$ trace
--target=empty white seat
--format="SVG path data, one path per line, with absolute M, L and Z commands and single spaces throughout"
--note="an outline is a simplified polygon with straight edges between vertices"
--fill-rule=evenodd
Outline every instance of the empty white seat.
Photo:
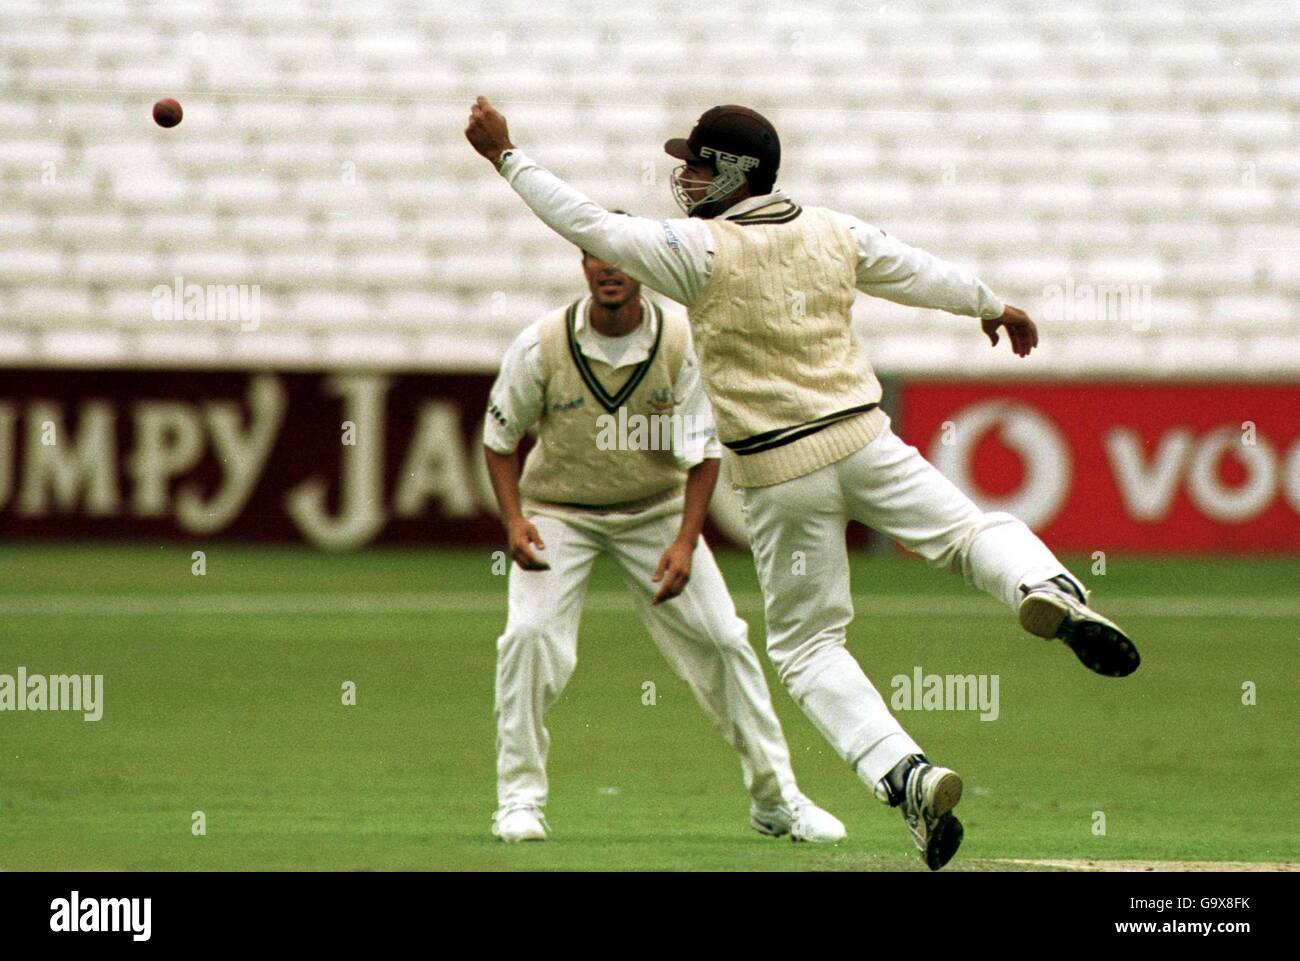
M 1210 316 L 1213 322 L 1228 327 L 1237 327 L 1275 329 L 1275 325 L 1290 325 L 1296 334 L 1300 334 L 1300 305 L 1294 298 L 1271 293 L 1230 293 L 1214 298 L 1210 305 Z
M 1258 109 L 1254 110 L 1237 110 L 1225 112 L 1218 117 L 1213 129 L 1233 142 L 1249 144 L 1268 144 L 1295 143 L 1296 133 L 1294 119 L 1284 111 Z
M 331 212 L 326 215 L 322 230 L 324 237 L 342 244 L 391 244 L 400 237 L 400 222 L 391 215 L 378 215 L 369 213 L 363 208 Z M 454 222 L 441 221 L 445 224 L 454 224 Z
M 6 313 L 18 319 L 34 319 L 41 321 L 73 322 L 86 320 L 91 315 L 93 300 L 87 288 L 81 287 L 72 288 L 66 287 L 22 286 L 17 288 Z
M 422 38 L 413 32 L 383 29 L 365 33 L 354 38 L 352 42 L 352 52 L 362 60 L 383 66 L 404 61 L 417 60 L 427 55 Z
M 131 358 L 128 342 L 123 335 L 113 331 L 103 330 L 69 329 L 40 334 L 36 339 L 38 352 L 46 358 L 75 365 L 104 365 L 120 363 Z
M 1207 211 L 1220 216 L 1235 219 L 1252 220 L 1257 219 L 1275 205 L 1277 199 L 1271 191 L 1262 186 L 1250 186 L 1234 184 L 1210 187 L 1200 192 L 1198 200 Z
M 115 219 L 103 217 L 83 216 L 76 219 L 89 221 L 88 229 L 107 237 L 112 230 L 119 236 L 126 230 L 133 228 L 143 239 L 165 246 L 208 244 L 215 242 L 220 234 L 220 228 L 216 217 L 207 211 L 169 212 L 152 212 L 132 221 L 130 228 Z
M 1069 260 L 1062 256 L 1045 254 L 1040 256 L 1009 258 L 998 262 L 989 269 L 980 272 L 981 276 L 994 277 L 998 284 L 1025 290 L 1041 291 L 1050 285 L 1064 285 L 1071 276 Z
M 233 175 L 222 175 L 211 177 L 205 182 L 206 201 L 217 208 L 246 209 L 252 207 L 275 207 L 283 200 L 283 192 L 279 183 L 271 178 L 245 174 Z
M 1300 337 L 1293 333 L 1289 336 L 1272 336 L 1267 334 L 1260 336 L 1253 336 L 1247 339 L 1244 360 L 1246 369 L 1252 371 L 1280 373 L 1292 379 L 1300 370 Z
M 151 249 L 102 249 L 78 253 L 74 260 L 71 276 L 81 283 L 119 284 L 124 282 L 159 283 L 168 278 L 161 262 Z
M 322 359 L 326 364 L 360 366 L 370 365 L 399 366 L 409 362 L 410 350 L 406 339 L 398 335 L 379 332 L 361 333 L 342 332 L 326 334 L 322 349 Z
M 336 327 L 342 325 L 355 325 L 362 328 L 368 323 L 374 311 L 372 300 L 368 296 L 335 290 L 318 290 L 307 288 L 295 294 L 287 314 L 295 322 L 307 328 Z
M 1010 202 L 1013 208 L 1023 213 L 1035 213 L 1058 216 L 1065 215 L 1076 216 L 1097 209 L 1098 200 L 1097 193 L 1089 183 L 1080 181 L 1070 182 L 1063 181 L 1054 183 L 1049 182 L 1026 184 L 1014 191 Z
M 262 163 L 275 169 L 299 172 L 305 176 L 319 176 L 324 173 L 333 174 L 335 183 L 341 183 L 344 170 L 341 165 L 343 161 L 354 158 L 345 155 L 339 146 L 328 140 L 295 138 L 286 140 L 268 142 L 262 146 L 259 159 Z M 247 157 L 248 151 L 246 147 L 243 152 Z
M 1162 284 L 1165 280 L 1166 270 L 1165 264 L 1157 257 L 1132 254 L 1130 255 L 1115 255 L 1091 260 L 1082 266 L 1081 275 L 1091 283 L 1153 286 Z
M 109 290 L 103 306 L 102 323 L 110 327 L 128 327 L 147 326 L 166 316 L 165 310 L 170 309 L 175 316 L 175 301 L 173 296 L 169 307 L 163 307 L 160 298 L 168 296 L 169 291 L 160 291 L 155 294 L 155 288 L 147 289 L 141 286 Z M 166 282 L 160 280 L 160 284 L 165 287 L 170 285 L 170 281 Z
M 1144 219 L 1164 215 L 1172 215 L 1185 208 L 1188 198 L 1187 193 L 1178 183 L 1164 180 L 1141 183 L 1116 183 L 1105 191 L 1098 206 L 1098 210 L 1109 210 L 1134 218 Z
M 1234 251 L 1214 260 L 1189 260 L 1173 265 L 1170 271 L 1170 283 L 1178 289 L 1220 295 L 1241 289 L 1253 287 L 1258 277 L 1258 269 L 1254 258 Z
M 423 290 L 401 290 L 384 297 L 377 307 L 377 320 L 382 326 L 403 327 L 426 330 L 443 328 L 454 329 L 468 317 L 462 300 L 447 295 Z
M 228 354 L 229 339 L 213 331 L 192 328 L 183 331 L 141 331 L 132 344 L 132 350 L 143 361 L 162 365 L 203 366 L 220 366 Z
M 254 282 L 252 261 L 241 250 L 224 248 L 202 250 L 180 247 L 163 256 L 163 269 L 169 272 L 169 276 L 181 275 L 188 282 L 234 284 L 245 284 Z
M 340 275 L 353 282 L 375 285 L 426 283 L 431 273 L 431 260 L 423 251 L 417 250 L 401 251 L 386 251 L 382 253 L 365 253 L 340 261 Z
M 314 337 L 305 331 L 267 330 L 265 326 L 257 331 L 227 338 L 224 345 L 223 356 L 227 363 L 273 366 L 303 366 L 320 363 L 320 352 Z
M 295 252 L 275 252 L 267 254 L 258 262 L 256 276 L 273 280 L 277 284 L 305 285 L 333 281 L 339 271 L 337 259 L 331 251 L 306 249 Z
M 34 212 L 23 210 L 0 210 L 0 238 L 7 243 L 16 240 L 25 240 L 36 236 L 44 231 L 46 220 Z
M 48 140 L 7 140 L 0 152 L 0 170 L 6 170 L 11 172 L 32 171 L 39 173 L 46 169 L 45 165 L 51 165 L 51 171 L 57 176 L 58 166 L 66 162 L 66 154 L 64 146 L 61 142 Z
M 37 359 L 36 338 L 29 332 L 8 328 L 0 327 L 0 362 L 13 366 L 23 366 L 32 362 Z

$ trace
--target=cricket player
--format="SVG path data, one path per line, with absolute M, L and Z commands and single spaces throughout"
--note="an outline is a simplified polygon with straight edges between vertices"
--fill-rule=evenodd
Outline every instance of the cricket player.
M 642 619 L 671 668 L 685 681 L 714 727 L 739 754 L 753 828 L 763 834 L 815 842 L 835 842 L 846 836 L 843 824 L 799 792 L 758 658 L 701 531 L 719 469 L 720 448 L 685 318 L 644 298 L 639 282 L 585 251 L 581 258 L 590 294 L 527 327 L 508 350 L 493 388 L 484 429 L 485 457 L 512 553 L 507 626 L 498 641 L 496 692 L 498 803 L 492 833 L 506 842 L 545 840 L 546 763 L 550 739 L 542 718 L 564 689 L 575 668 L 579 621 L 587 581 L 596 557 L 605 553 L 619 566 Z M 520 474 L 516 449 L 525 431 L 536 425 L 538 437 Z
M 465 135 L 548 227 L 686 308 L 732 480 L 738 485 L 765 602 L 768 652 L 785 687 L 839 754 L 884 804 L 899 806 L 921 856 L 932 870 L 940 868 L 957 852 L 964 832 L 953 811 L 963 787 L 955 771 L 930 763 L 844 646 L 852 611 L 844 531 L 851 518 L 879 531 L 1009 605 L 1030 634 L 1064 641 L 1093 672 L 1118 677 L 1133 673 L 1139 653 L 1118 626 L 1090 608 L 1088 591 L 1020 520 L 1003 512 L 983 512 L 916 451 L 894 435 L 880 403 L 881 387 L 849 326 L 857 291 L 903 304 L 975 317 L 995 347 L 1004 328 L 1015 354 L 1025 358 L 1039 342 L 1035 325 L 1024 312 L 1005 304 L 968 271 L 901 242 L 853 216 L 799 203 L 774 186 L 781 158 L 779 135 L 767 118 L 748 108 L 725 104 L 704 112 L 687 138 L 669 139 L 663 149 L 682 163 L 671 176 L 674 195 L 688 217 L 668 220 L 613 216 L 512 145 L 504 118 L 481 96 L 472 107 Z

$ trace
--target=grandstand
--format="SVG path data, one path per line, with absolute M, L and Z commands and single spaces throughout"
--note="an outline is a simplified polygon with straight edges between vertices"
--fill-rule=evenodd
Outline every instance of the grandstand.
M 995 290 L 1039 319 L 1045 346 L 1031 364 L 987 348 L 975 324 L 861 298 L 855 320 L 878 370 L 890 376 L 970 371 L 979 375 L 1294 378 L 1300 371 L 1300 6 L 1292 2 L 997 2 L 973 5 L 897 0 L 800 3 L 481 2 L 468 5 L 390 0 L 86 2 L 3 0 L 0 24 L 0 364 L 100 367 L 153 365 L 491 370 L 520 327 L 582 289 L 575 251 L 542 227 L 462 138 L 472 96 L 486 93 L 507 115 L 517 144 L 606 206 L 672 217 L 664 138 L 684 134 L 701 111 L 717 102 L 743 102 L 768 113 L 782 133 L 785 159 L 779 183 L 800 200 L 850 211 L 903 239 L 974 267 Z M 258 286 L 260 313 L 255 331 L 230 320 L 157 320 L 152 292 L 180 277 L 188 284 Z M 177 96 L 187 115 L 172 131 L 153 126 L 148 110 L 160 96 Z

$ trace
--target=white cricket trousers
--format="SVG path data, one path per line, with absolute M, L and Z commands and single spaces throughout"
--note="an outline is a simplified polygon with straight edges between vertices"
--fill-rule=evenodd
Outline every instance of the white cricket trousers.
M 739 753 L 745 786 L 753 800 L 768 806 L 799 796 L 784 735 L 774 711 L 760 662 L 749 643 L 746 623 L 740 619 L 714 558 L 701 537 L 695 549 L 690 580 L 681 595 L 652 608 L 650 602 L 658 588 L 651 580 L 663 552 L 675 538 L 681 524 L 681 498 L 634 514 L 592 514 L 525 510 L 547 547 L 534 553 L 549 563 L 550 571 L 529 572 L 513 564 L 509 574 L 509 609 L 506 629 L 498 640 L 495 711 L 497 726 L 497 788 L 499 806 L 543 806 L 547 799 L 546 765 L 550 739 L 542 718 L 560 696 L 576 667 L 578 628 L 588 578 L 595 558 L 604 552 L 616 561 L 649 633 L 674 672 L 685 681 L 717 732 Z
M 923 556 L 932 566 L 958 572 L 969 582 L 1015 609 L 1021 584 L 1038 582 L 1068 572 L 1026 524 L 1007 513 L 983 512 L 915 449 L 886 428 L 877 438 L 850 456 L 807 475 L 772 486 L 741 489 L 742 508 L 765 601 L 768 652 L 788 692 L 845 761 L 873 788 L 901 759 L 922 750 L 897 721 L 845 645 L 846 629 L 853 617 L 845 532 L 849 519 L 856 520 Z

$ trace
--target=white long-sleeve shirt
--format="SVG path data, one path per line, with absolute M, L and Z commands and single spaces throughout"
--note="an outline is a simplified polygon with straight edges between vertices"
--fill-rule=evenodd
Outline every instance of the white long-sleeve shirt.
M 540 359 L 540 319 L 526 327 L 508 348 L 490 394 L 490 413 L 484 422 L 484 445 L 502 455 L 514 453 L 524 433 L 544 415 L 545 385 Z M 689 341 L 679 369 L 674 376 L 675 414 L 691 415 L 682 422 L 695 426 L 688 432 L 672 432 L 674 460 L 685 471 L 706 460 L 721 458 L 721 446 L 716 436 L 711 407 L 702 386 L 698 361 Z M 643 323 L 631 332 L 618 338 L 599 334 L 588 322 L 589 295 L 580 303 L 575 324 L 575 338 L 579 348 L 587 357 L 607 363 L 615 369 L 644 362 L 649 356 L 658 332 L 654 312 L 643 297 L 642 304 Z
M 714 252 L 712 235 L 703 221 L 696 218 L 651 219 L 610 213 L 517 149 L 513 149 L 500 167 L 500 173 L 542 221 L 570 242 L 617 267 L 654 290 L 688 307 L 695 302 L 706 288 Z M 1001 316 L 1006 305 L 968 269 L 909 246 L 855 217 L 839 213 L 858 246 L 857 288 L 866 294 L 910 306 L 935 309 L 984 319 Z M 771 204 L 789 202 L 779 189 L 766 195 L 745 199 L 719 216 L 728 219 Z

